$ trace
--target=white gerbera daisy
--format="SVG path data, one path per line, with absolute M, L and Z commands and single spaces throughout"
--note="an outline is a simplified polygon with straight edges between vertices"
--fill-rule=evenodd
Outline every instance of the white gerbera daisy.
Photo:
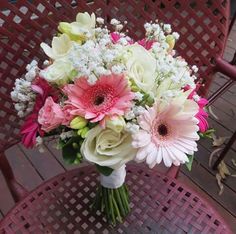
M 165 101 L 159 101 L 152 107 L 144 111 L 144 113 L 139 116 L 138 121 L 140 128 L 140 130 L 133 135 L 133 141 L 132 143 L 133 147 L 138 149 L 136 157 L 136 162 L 141 162 L 145 160 L 149 167 L 151 168 L 158 164 L 163 160 L 164 164 L 169 167 L 173 164 L 178 166 L 182 163 L 188 162 L 188 158 L 187 155 L 192 155 L 194 151 L 197 151 L 197 146 L 196 142 L 199 138 L 197 131 L 199 130 L 198 125 L 198 121 L 195 117 L 198 111 L 198 104 L 192 100 L 185 100 L 180 102 L 176 99 L 167 104 Z

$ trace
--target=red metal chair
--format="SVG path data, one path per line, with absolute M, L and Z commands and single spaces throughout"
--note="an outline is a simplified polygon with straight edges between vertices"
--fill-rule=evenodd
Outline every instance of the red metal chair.
M 47 217 L 55 217 L 54 209 L 50 210 L 50 205 L 61 204 L 64 208 L 60 207 L 58 211 L 66 213 L 65 219 L 68 220 L 73 214 L 67 212 L 80 212 L 78 206 L 75 210 L 65 208 L 67 201 L 65 197 L 67 185 L 75 178 L 85 180 L 80 176 L 75 176 L 78 171 L 62 175 L 48 182 L 27 196 L 28 192 L 16 181 L 4 153 L 6 149 L 19 142 L 19 130 L 21 123 L 15 112 L 11 101 L 10 94 L 15 79 L 21 76 L 25 71 L 25 65 L 33 59 L 43 61 L 45 56 L 40 48 L 40 41 L 48 42 L 56 32 L 58 21 L 73 21 L 78 11 L 94 12 L 108 21 L 112 18 L 129 21 L 127 28 L 131 37 L 135 39 L 142 38 L 144 32 L 143 25 L 145 21 L 155 20 L 157 18 L 164 22 L 173 25 L 173 30 L 179 32 L 181 36 L 177 44 L 177 52 L 181 55 L 192 65 L 196 64 L 200 68 L 198 77 L 205 85 L 201 92 L 206 95 L 214 73 L 218 70 L 224 70 L 225 74 L 230 75 L 234 74 L 233 67 L 222 59 L 223 52 L 227 36 L 229 21 L 229 1 L 225 0 L 214 1 L 210 0 L 187 1 L 170 0 L 166 1 L 152 0 L 139 1 L 133 0 L 95 0 L 80 0 L 76 1 L 60 0 L 41 1 L 37 0 L 27 1 L 19 0 L 10 2 L 6 0 L 0 0 L 0 109 L 0 166 L 16 201 L 22 200 L 9 214 L 7 219 L 2 223 L 5 233 L 16 233 L 16 230 L 31 230 L 35 224 L 53 226 L 43 218 L 39 221 L 34 219 L 35 210 L 38 204 L 41 208 L 37 211 L 44 217 L 41 212 L 46 212 Z M 159 178 L 163 183 L 164 194 L 157 199 L 157 194 L 152 193 L 151 200 L 147 203 L 150 208 L 147 214 L 138 211 L 146 208 L 138 205 L 136 210 L 142 216 L 137 214 L 121 227 L 127 227 L 128 223 L 142 226 L 143 218 L 148 222 L 149 230 L 154 230 L 156 223 L 160 221 L 160 227 L 168 228 L 174 232 L 172 226 L 178 227 L 179 221 L 170 213 L 174 207 L 182 214 L 182 226 L 177 231 L 209 233 L 230 233 L 228 228 L 217 214 L 204 202 L 190 190 L 181 185 L 175 180 L 149 171 L 145 174 L 144 169 L 138 169 L 132 168 L 130 180 L 137 174 L 144 182 L 146 177 Z M 79 217 L 80 221 L 72 220 L 80 224 L 81 218 L 86 225 L 92 225 L 91 216 L 86 215 Z M 170 221 L 161 223 L 162 219 L 155 210 L 162 209 L 162 212 L 169 211 L 165 217 Z M 153 181 L 153 192 L 162 191 Z M 174 177 L 176 173 L 176 168 L 172 168 L 168 175 Z M 64 226 L 68 225 L 73 228 L 65 230 L 72 230 L 76 224 L 65 222 Z M 96 230 L 103 230 L 105 223 L 98 218 L 102 227 Z M 144 195 L 141 190 L 137 196 L 142 200 Z M 92 181 L 96 181 L 91 168 L 91 173 Z M 176 200 L 177 204 L 173 206 L 171 200 Z M 23 213 L 30 208 L 30 213 Z M 65 190 L 60 193 L 60 187 Z M 71 196 L 71 191 L 68 196 L 73 200 Z M 163 206 L 158 206 L 158 201 Z M 82 174 L 86 171 L 81 169 Z M 51 229 L 56 232 L 57 228 Z M 90 184 L 88 189 L 92 189 Z M 75 191 L 74 195 L 79 195 Z M 205 218 L 206 223 L 202 223 Z M 57 222 L 54 223 L 62 227 Z

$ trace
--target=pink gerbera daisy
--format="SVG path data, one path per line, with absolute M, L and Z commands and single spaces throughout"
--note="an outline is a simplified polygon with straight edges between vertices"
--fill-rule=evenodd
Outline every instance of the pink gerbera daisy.
M 68 100 L 66 102 L 67 105 L 73 106 L 71 113 L 73 115 L 78 115 L 90 120 L 92 122 L 96 122 L 103 121 L 106 116 L 111 117 L 119 115 L 124 115 L 125 111 L 131 107 L 131 101 L 134 96 L 129 87 L 127 81 L 123 75 L 119 75 L 111 74 L 113 75 L 101 76 L 94 85 L 89 84 L 87 79 L 84 77 L 77 79 L 74 84 L 70 84 L 66 85 L 63 89 L 64 93 L 68 96 Z
M 138 119 L 140 130 L 133 135 L 133 140 L 132 144 L 134 148 L 139 148 L 136 157 L 136 161 L 141 162 L 146 160 L 146 162 L 151 168 L 158 164 L 163 160 L 164 164 L 169 168 L 172 164 L 178 166 L 182 163 L 188 162 L 188 158 L 187 155 L 192 155 L 197 149 L 196 140 L 200 139 L 197 133 L 198 129 L 198 121 L 195 116 L 198 111 L 198 104 L 192 100 L 186 100 L 183 105 L 179 104 L 178 101 L 173 101 L 168 104 L 159 102 L 144 112 Z

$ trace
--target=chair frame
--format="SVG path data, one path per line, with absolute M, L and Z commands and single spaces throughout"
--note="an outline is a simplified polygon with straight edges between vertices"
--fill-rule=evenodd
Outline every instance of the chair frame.
M 76 15 L 78 9 L 90 12 L 99 8 L 98 13 L 102 15 L 106 21 L 114 17 L 120 18 L 121 15 L 131 22 L 129 32 L 136 40 L 142 32 L 137 26 L 137 22 L 144 23 L 145 20 L 152 20 L 155 13 L 166 22 L 173 23 L 174 30 L 178 31 L 178 28 L 184 28 L 189 32 L 193 30 L 194 42 L 201 42 L 203 47 L 212 44 L 208 51 L 204 51 L 207 55 L 202 54 L 196 55 L 199 49 L 193 45 L 192 41 L 187 41 L 186 35 L 180 38 L 180 42 L 183 46 L 179 48 L 178 53 L 184 57 L 191 50 L 192 52 L 186 58 L 191 65 L 198 63 L 200 66 L 200 76 L 210 76 L 206 80 L 205 88 L 207 89 L 211 82 L 213 73 L 219 71 L 231 77 L 235 80 L 236 74 L 236 70 L 234 66 L 222 59 L 223 52 L 228 34 L 229 16 L 230 2 L 225 0 L 211 1 L 202 0 L 200 1 L 177 1 L 173 0 L 167 1 L 159 1 L 155 0 L 151 1 L 146 0 L 138 2 L 131 0 L 126 2 L 120 0 L 92 1 L 88 5 L 86 0 L 82 0 L 72 9 L 70 0 L 51 0 L 50 2 L 35 0 L 35 4 L 45 4 L 45 12 L 40 12 L 31 2 L 19 0 L 15 3 L 11 3 L 6 0 L 0 0 L 0 20 L 3 19 L 3 27 L 0 28 L 0 34 L 5 35 L 6 39 L 11 41 L 13 38 L 19 49 L 16 53 L 18 57 L 22 56 L 24 63 L 29 62 L 32 57 L 42 58 L 42 51 L 39 51 L 37 43 L 39 39 L 34 35 L 30 35 L 27 30 L 28 24 L 31 24 L 32 30 L 31 34 L 38 33 L 42 35 L 43 40 L 51 37 L 53 32 L 49 31 L 50 27 L 54 27 L 61 20 L 66 20 L 71 17 Z M 0 137 L 0 168 L 1 168 L 15 200 L 18 201 L 28 193 L 26 189 L 16 181 L 9 164 L 4 153 L 6 149 L 19 142 L 19 132 L 15 132 L 20 126 L 20 122 L 14 111 L 12 111 L 13 106 L 7 107 L 2 104 L 0 106 L 7 114 L 0 118 L 0 120 L 3 125 L 0 130 L 4 137 Z M 0 98 L 8 104 L 10 102 L 9 93 L 14 81 L 12 80 L 24 73 L 22 66 L 17 70 L 18 65 L 6 59 L 11 56 L 14 49 L 9 43 L 4 43 L 5 38 L 1 38 L 0 43 L 3 48 L 0 52 L 0 60 L 9 61 L 5 70 L 0 63 L 0 81 L 8 89 L 7 94 L 0 92 Z M 177 175 L 179 168 L 174 166 L 168 173 L 173 177 Z M 214 32 L 209 30 L 217 25 L 216 37 L 212 41 L 211 37 Z M 14 20 L 17 15 L 26 27 L 25 28 Z M 197 25 L 201 25 L 203 32 L 198 33 L 194 31 Z M 20 30 L 23 41 L 13 36 Z M 199 13 L 207 16 L 208 22 L 204 24 L 204 19 L 197 14 Z M 25 47 L 28 52 L 28 56 L 24 56 L 21 47 Z M 16 75 L 12 75 L 8 69 L 17 69 Z M 9 16 L 4 15 L 1 10 L 10 10 Z M 35 47 L 30 47 L 26 41 L 36 43 Z M 9 78 L 12 82 L 9 86 L 3 82 Z M 32 20 L 32 12 L 35 12 L 39 17 Z M 23 6 L 29 9 L 25 14 L 21 11 Z M 50 26 L 43 29 L 39 26 L 43 23 Z M 63 7 L 56 7 L 56 2 L 60 2 Z M 6 22 L 9 21 L 11 28 L 7 28 Z M 187 19 L 193 23 L 193 25 L 187 24 Z M 201 40 L 207 35 L 208 39 Z M 203 34 L 209 31 L 209 34 Z M 7 125 L 8 128 L 3 127 Z M 177 12 L 181 11 L 181 14 Z

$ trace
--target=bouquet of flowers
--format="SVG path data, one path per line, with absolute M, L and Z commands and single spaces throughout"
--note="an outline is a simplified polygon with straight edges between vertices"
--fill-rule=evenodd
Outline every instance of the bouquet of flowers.
M 49 59 L 44 61 L 40 68 L 37 61 L 32 61 L 26 68 L 27 72 L 24 77 L 16 79 L 15 86 L 11 94 L 15 107 L 20 117 L 25 117 L 25 121 L 21 129 L 22 143 L 28 148 L 37 147 L 41 149 L 48 136 L 53 135 L 57 136 L 59 146 L 62 151 L 64 159 L 70 163 L 79 163 L 85 160 L 94 164 L 100 174 L 100 183 L 93 205 L 93 209 L 104 211 L 108 221 L 113 224 L 120 222 L 130 212 L 128 190 L 125 184 L 126 171 L 125 166 L 129 161 L 144 162 L 151 168 L 163 161 L 167 167 L 188 163 L 197 149 L 197 142 L 200 134 L 208 129 L 207 114 L 204 109 L 207 100 L 198 96 L 197 91 L 199 85 L 195 84 L 197 67 L 190 67 L 182 57 L 176 55 L 174 46 L 180 34 L 171 31 L 171 26 L 157 21 L 144 24 L 146 33 L 143 39 L 135 42 L 124 29 L 127 22 L 122 23 L 116 19 L 110 21 L 112 31 L 105 26 L 103 18 L 96 18 L 94 14 L 78 13 L 75 23 L 59 22 L 58 33 L 52 40 L 51 46 L 41 42 L 41 47 Z

